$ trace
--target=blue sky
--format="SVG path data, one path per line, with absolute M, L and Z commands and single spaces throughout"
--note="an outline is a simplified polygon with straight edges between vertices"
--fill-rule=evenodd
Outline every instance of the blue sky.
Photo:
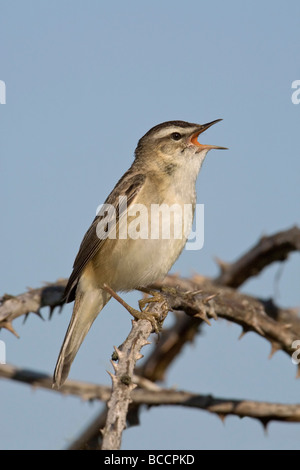
M 172 270 L 186 276 L 196 271 L 212 277 L 218 272 L 214 256 L 231 262 L 258 240 L 260 236 L 288 228 L 299 222 L 300 174 L 299 138 L 300 106 L 292 103 L 292 82 L 299 79 L 300 2 L 186 1 L 169 0 L 145 2 L 56 0 L 11 2 L 0 0 L 0 79 L 6 83 L 6 105 L 0 105 L 0 160 L 1 260 L 0 279 L 1 293 L 15 294 L 69 275 L 79 244 L 95 213 L 122 174 L 130 166 L 137 141 L 150 127 L 166 120 L 177 119 L 202 123 L 221 118 L 222 122 L 207 131 L 201 141 L 229 147 L 227 152 L 210 151 L 197 182 L 198 202 L 205 205 L 205 244 L 200 252 L 184 251 Z M 295 380 L 295 367 L 287 356 L 280 352 L 269 362 L 270 344 L 251 333 L 239 342 L 240 328 L 220 320 L 204 331 L 171 368 L 164 385 L 218 396 L 290 403 L 299 402 L 300 382 Z M 299 448 L 299 425 L 271 424 L 266 436 L 260 424 L 249 419 L 228 418 L 224 426 L 215 416 L 193 410 L 155 409 L 141 412 L 141 427 L 129 429 L 124 435 L 123 449 L 188 449 Z M 1 381 L 0 397 L 6 407 L 1 412 L 1 447 L 7 449 L 47 449 L 64 448 L 102 407 L 40 390 L 34 391 L 22 385 Z M 14 325 L 21 338 L 16 340 L 8 331 L 1 331 L 0 337 L 6 344 L 7 362 L 52 374 L 72 308 L 68 306 L 50 321 L 42 322 L 33 316 L 24 324 L 20 318 Z M 129 331 L 131 318 L 112 300 L 94 324 L 73 365 L 70 377 L 109 385 L 109 360 L 113 345 L 120 344 Z M 282 306 L 299 306 L 299 254 L 294 254 L 281 270 L 278 263 L 244 285 L 243 291 L 266 298 L 273 297 Z M 132 305 L 138 301 L 138 295 L 134 293 L 124 296 Z

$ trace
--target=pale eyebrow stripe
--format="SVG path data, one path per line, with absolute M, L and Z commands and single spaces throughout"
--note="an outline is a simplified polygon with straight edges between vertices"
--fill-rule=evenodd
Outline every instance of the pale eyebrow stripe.
M 177 126 L 170 126 L 170 127 L 163 129 L 159 130 L 161 131 L 156 131 L 155 136 L 157 138 L 162 138 L 168 136 L 174 132 L 179 132 L 177 133 L 185 134 L 187 130 Z

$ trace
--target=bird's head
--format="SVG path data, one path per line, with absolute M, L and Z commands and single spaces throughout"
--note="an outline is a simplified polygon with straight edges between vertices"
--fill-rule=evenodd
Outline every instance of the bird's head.
M 170 121 L 159 124 L 149 130 L 139 141 L 135 153 L 136 159 L 141 160 L 145 163 L 156 162 L 162 167 L 170 168 L 183 167 L 189 164 L 189 160 L 197 160 L 201 164 L 209 150 L 214 149 L 226 149 L 215 145 L 201 144 L 198 140 L 199 135 L 213 125 L 222 119 L 218 119 L 202 125 L 198 124 L 190 123 L 183 121 Z

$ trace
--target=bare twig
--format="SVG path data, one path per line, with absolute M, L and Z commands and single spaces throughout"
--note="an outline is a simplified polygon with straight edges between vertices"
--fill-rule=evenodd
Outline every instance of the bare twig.
M 192 341 L 197 333 L 199 332 L 202 321 L 198 318 L 194 318 L 178 315 L 172 328 L 163 331 L 160 340 L 142 366 L 138 370 L 140 374 L 154 381 L 163 380 L 167 369 L 180 352 L 187 342 Z M 223 275 L 218 276 L 216 283 L 226 285 L 235 282 L 239 279 L 239 285 L 246 280 L 249 276 L 253 275 L 252 269 L 248 267 L 247 263 L 252 263 L 253 253 L 251 249 L 252 256 L 242 258 L 243 261 L 232 265 L 219 262 L 221 269 L 223 269 Z M 299 318 L 294 309 L 282 309 L 278 307 L 270 300 L 266 301 L 261 301 L 264 307 L 266 314 L 280 323 L 292 325 L 296 335 L 300 329 L 299 324 Z M 282 232 L 276 241 L 276 247 L 273 246 L 273 256 L 268 256 L 264 261 L 264 266 L 261 265 L 260 269 L 282 257 L 282 249 L 281 244 L 288 248 L 288 240 L 292 241 L 290 251 L 293 251 L 293 236 L 296 236 L 296 242 L 295 246 L 299 251 L 299 230 L 298 228 Z M 79 437 L 70 448 L 74 449 L 82 448 L 86 446 L 93 448 L 98 444 L 97 436 L 100 423 L 105 419 L 105 410 L 88 427 L 82 436 Z M 175 276 L 167 276 L 163 284 L 172 287 L 179 287 L 187 291 L 191 290 L 195 291 L 199 289 L 200 275 L 193 279 L 194 283 L 190 280 L 183 280 Z M 279 348 L 273 339 L 271 354 Z M 159 284 L 154 287 L 161 289 L 162 284 Z M 230 270 L 230 266 L 236 266 L 231 269 L 231 275 L 229 275 Z M 264 241 L 264 250 L 268 244 Z M 254 254 L 260 251 L 258 248 Z M 261 259 L 263 251 L 261 250 Z M 204 277 L 201 281 L 205 281 Z M 238 271 L 241 270 L 243 274 Z
M 229 415 L 234 415 L 240 417 L 249 417 L 260 420 L 265 426 L 269 421 L 290 422 L 300 422 L 300 404 L 289 404 L 262 402 L 239 399 L 234 399 L 215 397 L 211 395 L 202 395 L 189 392 L 157 387 L 149 389 L 146 385 L 146 388 L 137 388 L 131 392 L 131 402 L 137 405 L 158 406 L 167 405 L 189 407 L 204 410 L 218 415 L 222 420 Z M 109 399 L 111 391 L 110 387 L 81 382 L 67 380 L 65 384 L 60 390 L 52 390 L 52 377 L 45 374 L 39 374 L 33 371 L 19 369 L 9 365 L 0 365 L 0 377 L 20 381 L 38 388 L 44 388 L 56 393 L 69 394 L 77 396 L 83 399 L 107 401 Z M 99 432 L 99 427 L 100 423 L 95 421 L 95 431 Z M 82 446 L 85 441 L 81 441 Z M 143 320 L 141 322 L 147 322 Z
M 281 261 L 287 258 L 289 253 L 296 250 L 300 250 L 300 230 L 297 226 L 290 229 L 268 237 L 263 237 L 253 248 L 234 263 L 230 264 L 221 263 L 222 267 L 222 274 L 212 281 L 217 285 L 237 287 L 248 278 L 257 274 L 266 266 L 275 261 Z M 55 308 L 62 306 L 62 296 L 68 279 L 60 279 L 53 283 L 48 283 L 43 287 L 35 289 L 30 289 L 26 292 L 17 296 L 5 294 L 0 298 L 0 327 L 6 328 L 16 334 L 12 326 L 12 321 L 16 318 L 23 315 L 27 316 L 31 312 L 40 315 L 40 309 L 45 306 L 50 306 L 50 315 Z M 170 285 L 174 286 L 174 276 L 167 276 L 164 285 Z M 287 316 L 287 311 L 285 311 L 285 321 L 291 322 Z M 273 311 L 279 313 L 277 306 Z M 292 320 L 296 317 L 292 314 Z
M 108 410 L 106 422 L 102 435 L 103 435 L 102 450 L 115 450 L 120 448 L 123 429 L 125 429 L 129 405 L 132 401 L 131 396 L 132 391 L 136 386 L 133 382 L 133 378 L 134 370 L 137 360 L 143 357 L 140 352 L 143 346 L 149 344 L 148 339 L 153 329 L 153 321 L 145 320 L 132 321 L 132 328 L 129 335 L 121 347 L 115 349 L 117 356 L 118 363 L 112 362 L 115 371 L 115 375 L 111 374 L 112 382 L 112 394 L 108 404 Z M 150 304 L 147 306 L 143 313 L 151 316 L 155 316 L 158 324 L 162 324 L 169 311 L 168 305 L 164 297 L 161 296 L 161 301 Z
M 286 260 L 290 252 L 296 251 L 300 251 L 300 228 L 296 227 L 280 232 L 270 236 L 265 236 L 261 238 L 255 246 L 248 251 L 234 263 L 225 263 L 219 260 L 218 263 L 221 269 L 221 274 L 215 279 L 215 283 L 223 286 L 238 287 L 242 284 L 249 278 L 257 275 L 268 265 L 274 262 Z
M 215 313 L 212 306 L 217 307 L 215 314 L 241 325 L 245 331 L 254 331 L 267 339 L 272 343 L 278 343 L 279 347 L 290 354 L 291 350 L 287 344 L 300 337 L 300 320 L 293 309 L 281 309 L 269 301 L 264 301 L 238 292 L 233 289 L 217 286 L 209 280 L 201 276 L 195 276 L 191 279 L 185 279 L 174 276 L 167 276 L 163 283 L 157 283 L 151 287 L 161 290 L 162 295 L 168 299 L 170 309 L 183 310 L 189 315 L 198 320 L 187 325 L 183 322 L 180 326 L 180 334 L 176 333 L 175 329 L 166 335 L 164 341 L 168 341 L 173 336 L 172 354 L 177 355 L 185 343 L 193 338 L 198 328 L 199 320 L 209 321 L 210 317 Z M 4 297 L 0 306 L 0 327 L 7 327 L 15 317 L 26 314 L 32 311 L 38 314 L 41 307 L 48 305 L 52 309 L 60 305 L 63 288 L 66 280 L 62 280 L 57 283 L 38 289 L 31 290 L 19 296 L 10 298 Z M 161 371 L 159 377 L 164 376 Z M 205 300 L 204 305 L 201 301 Z
M 151 353 L 143 363 L 136 371 L 136 373 L 154 382 L 164 380 L 166 372 L 169 367 L 180 353 L 186 344 L 193 341 L 199 332 L 202 321 L 198 318 L 193 318 L 178 314 L 175 318 L 174 324 L 168 329 L 164 329 L 156 346 Z
M 44 373 L 41 373 L 27 369 L 21 369 L 9 364 L 1 365 L 0 363 L 0 377 L 23 383 L 31 386 L 34 388 L 42 388 L 57 393 L 52 387 L 53 381 L 53 377 Z M 77 396 L 84 400 L 92 400 L 97 399 L 105 402 L 109 399 L 111 392 L 111 387 L 92 384 L 79 381 L 69 380 L 59 389 L 59 393 L 66 395 L 72 395 Z
M 230 399 L 218 398 L 211 395 L 203 395 L 195 394 L 183 391 L 179 391 L 167 389 L 161 389 L 160 391 L 152 392 L 138 389 L 134 392 L 133 399 L 134 403 L 147 404 L 148 406 L 155 405 L 172 405 L 190 407 L 205 410 L 218 415 L 222 420 L 229 415 L 234 415 L 240 417 L 249 417 L 258 419 L 265 425 L 272 420 L 284 422 L 300 422 L 300 404 L 287 404 L 273 403 L 245 400 Z
M 108 405 L 108 412 L 105 426 L 102 432 L 103 436 L 102 450 L 113 450 L 120 449 L 122 434 L 125 427 L 129 404 L 131 403 L 131 393 L 135 386 L 132 380 L 134 368 L 137 360 L 143 356 L 140 353 L 141 348 L 148 343 L 148 338 L 152 331 L 152 325 L 148 320 L 132 321 L 132 329 L 128 337 L 122 346 L 122 350 L 115 348 L 118 358 L 118 364 L 112 363 L 115 370 L 115 375 L 111 374 L 112 382 L 112 393 Z
M 244 296 L 233 291 L 225 291 L 219 288 L 226 285 L 239 286 L 248 278 L 259 273 L 266 266 L 275 261 L 281 261 L 286 258 L 290 252 L 300 249 L 300 229 L 296 227 L 268 237 L 263 237 L 256 246 L 234 263 L 230 264 L 219 262 L 222 272 L 214 281 L 196 275 L 193 279 L 182 279 L 168 275 L 163 284 L 158 284 L 154 287 L 160 290 L 164 286 L 175 288 L 176 294 L 167 290 L 164 294 L 167 298 L 171 308 L 175 310 L 184 310 L 189 316 L 178 315 L 172 328 L 163 332 L 161 336 L 161 340 L 140 369 L 140 373 L 152 380 L 161 380 L 164 376 L 166 370 L 187 342 L 193 340 L 203 321 L 209 322 L 211 317 L 219 316 L 241 325 L 244 332 L 251 330 L 256 332 L 270 341 L 272 346 L 271 354 L 280 348 L 291 355 L 291 345 L 293 338 L 299 338 L 300 328 L 299 318 L 293 309 L 282 309 L 278 307 L 270 300 L 266 301 Z M 49 305 L 51 314 L 56 306 L 61 306 L 61 300 L 66 280 L 62 279 L 39 289 L 31 289 L 27 292 L 16 297 L 5 294 L 0 300 L 0 328 L 4 327 L 16 334 L 12 326 L 12 321 L 19 316 L 23 315 L 27 316 L 32 311 L 40 316 L 40 308 Z M 65 393 L 73 393 L 68 390 L 69 382 L 61 390 Z M 86 389 L 84 396 L 89 399 L 91 391 Z M 276 321 L 272 323 L 266 319 L 267 315 Z M 43 384 L 48 379 L 40 377 Z M 218 293 L 213 289 L 218 285 Z M 35 376 L 35 386 L 39 381 Z M 24 370 L 21 376 L 24 380 Z
M 164 293 L 169 303 L 170 308 L 183 311 L 191 317 L 200 319 L 207 322 L 211 318 L 221 317 L 241 326 L 244 334 L 251 330 L 266 339 L 271 343 L 273 353 L 280 349 L 290 355 L 294 352 L 292 345 L 293 341 L 300 338 L 300 323 L 299 318 L 294 319 L 294 323 L 282 324 L 267 315 L 264 302 L 247 295 L 240 293 L 233 289 L 226 287 L 216 286 L 212 283 L 200 277 L 198 280 L 195 276 L 192 280 L 188 279 L 184 279 L 176 280 L 177 289 L 173 287 L 169 288 L 164 287 Z M 166 282 L 170 285 L 170 277 Z
M 12 326 L 12 321 L 21 316 L 27 317 L 30 313 L 34 313 L 41 317 L 40 309 L 46 306 L 50 307 L 50 317 L 56 307 L 61 307 L 62 303 L 62 298 L 67 279 L 60 279 L 53 283 L 49 283 L 45 286 L 35 289 L 30 289 L 26 292 L 16 296 L 8 294 L 4 294 L 0 299 L 0 328 L 5 328 L 17 335 Z

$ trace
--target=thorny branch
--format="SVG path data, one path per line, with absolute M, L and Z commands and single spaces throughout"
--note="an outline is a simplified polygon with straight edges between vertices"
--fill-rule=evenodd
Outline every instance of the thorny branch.
M 300 404 L 285 404 L 233 399 L 217 397 L 210 395 L 202 395 L 180 390 L 162 388 L 152 383 L 143 382 L 140 377 L 133 376 L 133 387 L 139 384 L 139 387 L 133 389 L 130 396 L 132 403 L 136 405 L 159 406 L 165 405 L 176 406 L 181 406 L 204 410 L 218 415 L 223 420 L 226 416 L 233 415 L 240 417 L 249 417 L 260 420 L 264 426 L 270 421 L 285 422 L 300 422 Z M 44 374 L 28 370 L 19 369 L 10 365 L 0 365 L 0 377 L 19 381 L 31 385 L 36 388 L 43 388 L 56 393 L 68 394 L 76 396 L 84 400 L 93 400 L 108 401 L 111 394 L 111 387 L 104 386 L 71 380 L 67 380 L 63 387 L 57 391 L 52 389 L 52 377 Z
M 244 334 L 250 331 L 254 332 L 268 340 L 272 347 L 271 354 L 280 349 L 290 355 L 294 352 L 292 345 L 293 341 L 300 338 L 300 322 L 299 318 L 295 316 L 295 310 L 285 310 L 286 314 L 290 316 L 291 322 L 283 324 L 275 320 L 268 315 L 269 303 L 241 293 L 233 289 L 226 287 L 219 287 L 203 278 L 195 276 L 193 279 L 178 279 L 169 277 L 162 285 L 162 289 L 169 303 L 170 309 L 183 311 L 188 315 L 194 318 L 198 318 L 209 324 L 211 318 L 216 319 L 220 317 L 240 325 Z M 172 284 L 178 287 L 168 287 L 173 285 Z
M 133 371 L 136 363 L 142 356 L 140 352 L 141 348 L 148 343 L 148 338 L 152 331 L 152 326 L 150 322 L 146 320 L 142 320 L 139 322 L 132 321 L 132 329 L 128 337 L 124 343 L 122 349 L 115 348 L 118 364 L 112 362 L 115 371 L 115 375 L 111 374 L 112 384 L 112 391 L 111 396 L 107 404 L 108 408 L 106 423 L 102 433 L 102 450 L 115 449 L 120 449 L 123 430 L 125 429 L 129 405 L 132 401 L 131 394 L 136 386 L 133 382 Z
M 231 264 L 218 261 L 220 267 L 222 272 L 216 279 L 212 280 L 216 285 L 232 287 L 239 286 L 248 279 L 253 276 L 258 274 L 263 268 L 275 261 L 281 261 L 287 258 L 289 253 L 295 251 L 300 251 L 300 228 L 295 227 L 268 237 L 261 238 L 259 242 L 243 256 L 235 262 Z M 4 294 L 0 299 L 0 328 L 7 328 L 15 334 L 12 325 L 13 320 L 20 316 L 28 316 L 29 313 L 34 313 L 41 316 L 40 309 L 49 305 L 51 315 L 56 307 L 62 308 L 61 299 L 67 279 L 60 279 L 55 282 L 46 284 L 46 286 L 35 289 L 30 289 L 26 292 L 17 296 L 9 294 Z M 256 270 L 252 267 L 257 263 L 260 269 Z M 276 307 L 274 311 L 280 312 L 280 309 Z M 289 315 L 284 321 L 290 321 Z M 292 312 L 292 319 L 296 315 Z M 167 282 L 170 276 L 166 276 Z
M 119 449 L 121 444 L 123 430 L 125 429 L 128 414 L 129 406 L 132 401 L 131 394 L 136 386 L 133 382 L 134 369 L 137 361 L 143 357 L 140 351 L 145 345 L 149 344 L 148 339 L 153 330 L 153 326 L 150 320 L 141 320 L 137 321 L 132 321 L 132 328 L 130 333 L 124 342 L 119 348 L 115 348 L 115 362 L 111 361 L 116 375 L 111 374 L 112 382 L 112 393 L 107 405 L 108 409 L 105 426 L 102 432 L 102 450 Z M 147 315 L 155 317 L 155 323 L 161 327 L 169 311 L 169 307 L 164 297 L 161 296 L 158 302 L 149 303 L 144 311 Z
M 162 332 L 158 343 L 141 367 L 137 368 L 138 373 L 154 382 L 163 380 L 167 369 L 183 348 L 187 342 L 193 341 L 196 335 L 200 330 L 203 321 L 199 318 L 177 315 L 173 326 Z M 289 251 L 294 251 L 295 247 L 299 250 L 300 240 L 300 230 L 296 227 L 279 234 L 266 238 L 260 251 L 258 243 L 255 250 L 250 250 L 251 254 L 247 257 L 244 256 L 231 265 L 218 262 L 223 271 L 234 273 L 236 279 L 243 277 L 244 281 L 251 276 L 259 273 L 247 268 L 247 262 L 253 265 L 253 254 L 262 260 L 268 246 L 268 263 L 279 260 L 280 256 L 276 256 L 276 250 L 282 251 L 281 244 L 290 247 L 284 250 L 286 258 Z M 68 449 L 80 449 L 85 448 L 96 449 L 99 445 L 99 427 L 102 427 L 106 419 L 106 412 L 104 409 L 71 445 Z M 295 309 L 280 309 L 271 300 L 261 301 L 267 315 L 283 325 L 292 324 L 295 332 L 299 331 L 299 319 Z M 167 276 L 163 284 L 159 284 L 153 287 L 160 289 L 164 286 L 180 288 L 187 291 L 198 290 L 206 279 L 210 285 L 211 281 L 199 276 L 193 277 L 194 286 L 191 285 L 191 280 L 184 280 L 174 276 Z M 135 420 L 132 424 L 138 423 L 138 405 L 131 407 L 130 421 Z M 230 285 L 231 276 L 228 275 L 213 281 L 219 285 Z M 277 344 L 273 339 L 271 354 L 277 350 Z M 245 273 L 239 277 L 239 268 Z M 261 263 L 260 270 L 264 268 Z M 248 328 L 244 327 L 244 333 Z M 273 249 L 274 244 L 277 248 Z
M 271 300 L 261 300 L 242 294 L 228 287 L 238 287 L 250 277 L 256 275 L 265 267 L 275 261 L 285 260 L 290 252 L 300 250 L 300 228 L 294 227 L 288 230 L 268 237 L 263 237 L 257 244 L 238 260 L 231 264 L 218 261 L 221 271 L 220 275 L 213 280 L 197 275 L 190 279 L 183 279 L 176 276 L 167 276 L 163 283 L 157 284 L 152 287 L 161 291 L 173 311 L 184 311 L 188 316 L 177 316 L 173 327 L 163 332 L 159 343 L 152 353 L 139 369 L 139 373 L 153 381 L 163 379 L 166 370 L 187 342 L 193 339 L 203 321 L 208 322 L 210 318 L 220 317 L 241 325 L 244 333 L 248 331 L 253 331 L 269 340 L 272 346 L 271 354 L 280 349 L 291 355 L 291 345 L 294 339 L 299 338 L 300 330 L 300 322 L 295 310 L 278 308 Z M 33 312 L 40 315 L 40 309 L 44 306 L 49 306 L 51 315 L 56 306 L 61 307 L 61 297 L 66 281 L 62 279 L 39 289 L 33 289 L 16 297 L 5 294 L 0 301 L 0 327 L 4 327 L 15 333 L 11 322 L 19 316 Z M 82 448 L 90 445 L 99 435 L 99 423 L 107 413 L 96 418 L 89 429 L 84 434 L 86 441 L 79 439 L 79 443 L 70 448 Z M 237 404 L 250 402 L 232 400 L 236 409 Z M 132 408 L 137 410 L 138 405 L 133 398 Z M 258 419 L 265 423 L 270 420 L 266 417 Z M 220 400 L 224 403 L 228 406 L 228 400 Z M 223 411 L 215 411 L 221 415 Z M 138 390 L 133 390 L 133 396 Z
M 292 351 L 291 345 L 294 340 L 300 337 L 300 321 L 295 309 L 281 309 L 269 301 L 264 301 L 242 293 L 230 288 L 217 286 L 208 279 L 200 276 L 195 276 L 190 280 L 168 275 L 163 283 L 157 283 L 151 287 L 159 289 L 169 305 L 169 309 L 175 311 L 183 311 L 195 320 L 179 318 L 171 332 L 167 330 L 162 335 L 162 341 L 170 340 L 170 335 L 173 336 L 172 355 L 176 356 L 186 342 L 191 340 L 196 332 L 201 321 L 210 322 L 209 318 L 215 318 L 220 317 L 242 326 L 244 332 L 253 331 L 270 341 L 274 350 L 281 349 L 290 355 Z M 45 304 L 44 292 L 45 288 L 50 300 L 48 305 L 53 308 L 54 303 L 50 293 L 54 291 L 54 297 L 62 287 L 63 280 L 58 284 L 48 285 L 47 287 L 33 290 L 12 298 L 5 298 L 3 304 L 0 308 L 0 327 L 12 328 L 11 319 L 21 315 L 21 310 L 26 316 L 29 312 L 29 306 L 34 313 L 39 313 L 40 309 L 39 298 Z M 158 380 L 163 378 L 163 370 L 154 379 L 151 375 L 151 380 Z M 173 357 L 162 367 L 165 369 Z M 7 314 L 8 306 L 13 309 Z M 159 350 L 156 350 L 155 355 L 159 355 Z M 169 354 L 172 349 L 168 347 Z M 160 362 L 164 359 L 160 356 Z M 146 373 L 147 378 L 150 373 Z
M 30 288 L 28 291 L 17 296 L 5 294 L 0 298 L 0 328 L 6 328 L 18 337 L 12 325 L 13 320 L 21 316 L 25 316 L 25 320 L 31 312 L 42 318 L 40 310 L 47 305 L 50 309 L 50 319 L 53 312 L 56 307 L 63 307 L 61 302 L 63 294 L 67 281 L 67 279 L 60 279 L 53 283 L 47 283 L 47 285 L 40 288 L 34 289 Z
M 238 287 L 251 277 L 257 275 L 267 266 L 276 261 L 283 261 L 287 259 L 289 254 L 294 251 L 300 251 L 300 229 L 295 226 L 288 230 L 280 232 L 270 236 L 264 236 L 258 241 L 256 245 L 247 252 L 235 262 L 230 264 L 219 260 L 218 263 L 220 267 L 221 271 L 220 275 L 213 281 L 217 284 L 232 287 Z

